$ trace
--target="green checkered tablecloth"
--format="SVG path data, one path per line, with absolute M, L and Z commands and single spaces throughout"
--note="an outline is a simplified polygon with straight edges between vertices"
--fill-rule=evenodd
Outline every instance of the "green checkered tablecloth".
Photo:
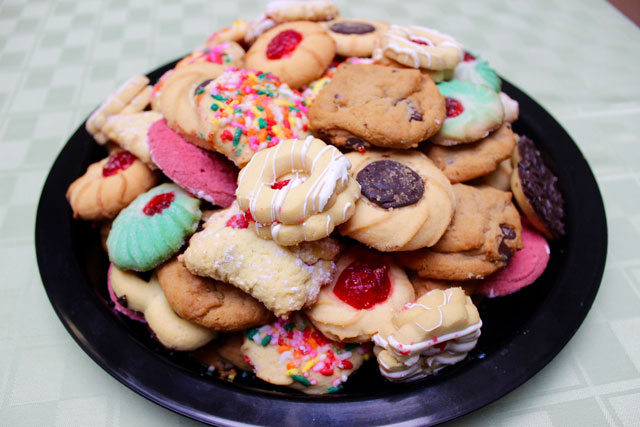
M 63 328 L 47 300 L 35 262 L 34 227 L 36 204 L 47 172 L 69 136 L 95 106 L 129 76 L 146 71 L 186 53 L 213 31 L 239 18 L 254 19 L 265 3 L 253 0 L 189 1 L 159 1 L 91 0 L 83 1 L 5 0 L 0 3 L 0 426 L 95 426 L 142 425 L 169 426 L 197 424 L 148 401 L 117 382 L 88 357 Z M 434 27 L 456 36 L 469 50 L 480 53 L 505 77 L 537 100 L 568 130 L 592 166 L 603 194 L 608 217 L 609 254 L 601 290 L 586 320 L 573 339 L 547 367 L 520 388 L 487 407 L 452 423 L 456 425 L 542 425 L 565 426 L 640 425 L 640 70 L 640 30 L 605 1 L 519 0 L 457 1 L 446 0 L 354 1 L 337 1 L 343 15 Z

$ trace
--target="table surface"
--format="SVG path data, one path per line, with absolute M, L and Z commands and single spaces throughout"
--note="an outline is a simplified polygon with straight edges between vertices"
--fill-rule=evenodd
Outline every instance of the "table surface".
M 111 377 L 87 356 L 65 330 L 48 302 L 36 265 L 34 245 L 35 211 L 44 180 L 59 150 L 92 109 L 126 78 L 152 69 L 189 51 L 214 31 L 240 18 L 253 19 L 265 4 L 254 0 L 162 2 L 114 0 L 64 1 L 7 1 L 0 3 L 0 425 L 38 425 L 91 426 L 144 425 L 169 426 L 198 424 L 140 397 Z M 543 105 L 571 134 L 593 169 L 605 201 L 609 233 L 608 259 L 601 287 L 592 309 L 573 339 L 547 367 L 514 392 L 478 411 L 451 423 L 455 425 L 544 425 L 565 426 L 640 425 L 640 231 L 640 29 L 604 0 L 573 1 L 553 0 L 536 1 L 494 0 L 478 2 L 441 0 L 425 2 L 421 0 L 349 2 L 337 1 L 342 15 L 429 26 L 453 35 L 471 51 L 480 53 L 500 73 Z

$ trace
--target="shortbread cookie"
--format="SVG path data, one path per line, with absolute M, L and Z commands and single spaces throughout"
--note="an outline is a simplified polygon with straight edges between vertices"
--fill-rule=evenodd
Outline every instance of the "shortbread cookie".
M 367 57 L 371 56 L 374 48 L 378 45 L 381 34 L 389 28 L 389 24 L 382 22 L 364 19 L 338 18 L 338 19 L 322 24 L 336 43 L 336 54 L 346 57 Z
M 172 310 L 155 275 L 147 282 L 133 273 L 122 271 L 111 263 L 108 273 L 109 286 L 113 291 L 118 301 L 123 301 L 129 310 L 143 314 L 144 318 L 156 339 L 163 345 L 171 350 L 186 351 L 194 350 L 206 344 L 216 336 L 216 332 L 181 318 Z
M 453 71 L 453 78 L 459 80 L 469 81 L 473 83 L 484 85 L 489 87 L 496 92 L 500 92 L 501 86 L 501 80 L 495 71 L 489 66 L 488 62 L 479 58 L 468 52 L 465 52 L 463 61 L 458 64 Z
M 381 329 L 382 325 L 390 322 L 394 314 L 406 303 L 414 300 L 414 290 L 403 269 L 392 261 L 392 259 L 358 246 L 342 254 L 337 263 L 338 272 L 335 281 L 321 289 L 317 302 L 306 311 L 307 316 L 323 334 L 333 340 L 345 342 L 368 342 Z
M 253 228 L 258 236 L 265 239 L 272 239 L 280 245 L 288 246 L 295 245 L 303 241 L 314 241 L 329 236 L 336 226 L 348 220 L 355 211 L 355 204 L 360 195 L 359 185 L 349 174 L 350 163 L 344 155 L 335 147 L 326 144 L 320 140 L 310 136 L 303 140 L 293 139 L 282 141 L 276 146 L 258 152 L 244 169 L 240 172 L 236 194 L 240 209 L 249 213 L 255 221 Z
M 288 386 L 308 394 L 319 394 L 332 393 L 340 390 L 350 375 L 360 367 L 365 359 L 369 357 L 370 345 L 348 344 L 327 340 L 313 325 L 299 313 L 287 320 L 282 319 L 258 329 L 252 329 L 248 331 L 241 349 L 247 360 L 253 367 L 257 377 L 271 384 Z
M 460 287 L 443 290 L 433 290 L 412 303 L 407 304 L 386 326 L 387 327 L 373 338 L 376 345 L 374 351 L 377 357 L 381 374 L 390 381 L 399 382 L 414 381 L 436 373 L 442 369 L 463 360 L 476 344 L 481 332 L 482 323 L 477 308 Z
M 237 43 L 241 43 L 250 27 L 251 23 L 243 20 L 236 20 L 231 25 L 213 33 L 209 36 L 205 43 L 205 46 L 209 47 L 221 44 L 226 41 L 232 41 Z
M 411 148 L 438 132 L 446 116 L 445 103 L 436 86 L 428 76 L 424 76 L 417 70 L 392 68 L 379 65 L 363 64 L 342 64 L 338 68 L 331 82 L 322 90 L 309 110 L 310 127 L 322 137 L 332 141 L 335 145 L 345 146 L 350 138 L 360 139 L 375 146 L 397 148 Z
M 418 272 L 421 277 L 448 280 L 469 280 L 483 278 L 505 266 L 515 251 L 522 248 L 520 215 L 511 201 L 511 194 L 488 187 L 478 188 L 456 183 L 453 187 L 457 203 L 455 213 L 448 229 L 435 246 L 416 251 L 398 254 L 397 258 L 401 264 Z
M 510 158 L 516 143 L 516 137 L 508 124 L 503 125 L 484 138 L 476 142 L 451 146 L 441 146 L 428 143 L 422 148 L 424 152 L 444 173 L 452 183 L 464 182 L 490 173 L 497 169 L 500 162 Z
M 179 250 L 189 235 L 196 231 L 201 215 L 200 201 L 192 197 L 175 184 L 162 184 L 140 195 L 126 208 L 120 212 L 114 221 L 107 240 L 109 258 L 118 268 L 126 270 L 147 271 L 151 270 L 169 258 Z
M 195 100 L 199 116 L 200 132 L 193 138 L 187 135 L 189 141 L 206 149 L 217 151 L 226 156 L 238 166 L 243 167 L 257 151 L 277 145 L 281 140 L 292 138 L 303 138 L 307 136 L 307 108 L 300 93 L 291 89 L 274 75 L 250 70 L 228 68 L 217 79 L 198 89 Z
M 229 208 L 215 212 L 205 224 L 204 230 L 195 234 L 191 239 L 188 248 L 180 258 L 190 272 L 197 275 L 210 277 L 233 285 L 252 295 L 278 316 L 283 316 L 314 303 L 321 287 L 333 279 L 336 268 L 332 260 L 336 257 L 340 248 L 333 239 L 326 239 L 315 242 L 306 242 L 300 245 L 287 248 L 281 246 L 270 240 L 262 240 L 249 228 L 250 218 L 238 209 L 235 203 Z
M 294 21 L 327 21 L 335 18 L 340 14 L 337 8 L 331 1 L 325 0 L 309 0 L 305 1 L 293 0 L 277 0 L 272 1 L 267 4 L 265 13 L 267 17 L 278 23 Z
M 246 293 L 231 285 L 208 278 L 192 275 L 175 257 L 157 268 L 156 273 L 164 294 L 173 310 L 182 318 L 215 331 L 226 332 L 240 331 L 248 328 L 265 324 L 271 321 L 273 315 L 258 301 Z
M 100 220 L 113 218 L 139 195 L 153 187 L 158 182 L 158 176 L 132 154 L 126 151 L 116 151 L 108 157 L 90 165 L 84 175 L 75 180 L 68 189 L 66 195 L 72 209 L 74 218 L 86 220 Z
M 246 54 L 245 59 L 245 68 L 272 73 L 277 76 L 292 89 L 297 89 L 320 77 L 331 62 L 335 55 L 336 51 L 335 43 L 322 26 L 313 22 L 298 21 L 279 25 L 259 36 Z
M 153 89 L 153 85 L 148 85 L 143 89 L 121 110 L 119 114 L 133 114 L 141 112 L 145 110 L 149 106 Z
M 533 226 L 549 239 L 556 239 L 561 237 L 565 234 L 564 213 L 564 199 L 560 190 L 557 177 L 545 163 L 540 152 L 535 146 L 534 142 L 526 136 L 520 136 L 517 143 L 517 147 L 512 158 L 513 172 L 511 178 L 511 188 L 517 203 L 519 207 Z
M 493 130 L 499 127 L 504 122 L 505 114 L 501 99 L 497 93 L 486 86 L 473 83 L 467 81 L 451 80 L 451 81 L 439 83 L 438 88 L 440 92 L 446 99 L 446 118 L 439 132 L 430 139 L 432 143 L 446 146 L 477 141 L 485 137 Z
M 423 154 L 414 150 L 397 150 L 391 151 L 367 150 L 364 154 L 353 152 L 346 156 L 352 164 L 352 174 L 361 186 L 362 195 L 356 204 L 355 212 L 351 219 L 340 227 L 340 233 L 382 251 L 404 251 L 413 250 L 434 245 L 446 231 L 454 213 L 456 202 L 451 185 L 445 175 Z
M 155 165 L 150 156 L 147 135 L 150 126 L 157 121 L 163 118 L 162 114 L 154 111 L 141 112 L 126 114 L 118 114 L 110 116 L 106 121 L 102 129 L 103 134 L 110 140 L 116 143 L 121 147 L 133 153 L 148 166 L 155 168 Z

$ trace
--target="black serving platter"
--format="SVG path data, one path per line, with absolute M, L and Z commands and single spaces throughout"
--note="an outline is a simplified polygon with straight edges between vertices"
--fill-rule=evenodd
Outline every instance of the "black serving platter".
M 362 367 L 339 393 L 318 397 L 307 396 L 284 388 L 271 386 L 250 375 L 229 383 L 210 375 L 188 355 L 168 352 L 153 340 L 145 326 L 118 315 L 110 307 L 106 284 L 107 258 L 101 248 L 98 233 L 89 223 L 74 220 L 65 197 L 67 186 L 86 171 L 87 166 L 105 156 L 104 149 L 96 144 L 82 126 L 71 136 L 51 169 L 41 195 L 36 222 L 36 251 L 41 277 L 50 302 L 66 329 L 88 355 L 107 372 L 132 390 L 160 405 L 191 418 L 216 425 L 256 424 L 261 425 L 365 425 L 407 422 L 423 425 L 436 424 L 464 415 L 492 402 L 518 387 L 542 369 L 567 343 L 581 324 L 593 302 L 600 284 L 606 259 L 607 233 L 604 206 L 594 177 L 586 161 L 566 131 L 535 101 L 511 84 L 503 80 L 503 90 L 520 103 L 520 116 L 513 129 L 533 139 L 558 177 L 566 202 L 567 235 L 551 244 L 551 258 L 547 270 L 534 284 L 511 296 L 476 300 L 484 325 L 478 345 L 464 361 L 432 377 L 409 384 L 393 384 L 380 377 L 374 358 Z M 150 73 L 153 82 L 172 66 L 172 62 Z

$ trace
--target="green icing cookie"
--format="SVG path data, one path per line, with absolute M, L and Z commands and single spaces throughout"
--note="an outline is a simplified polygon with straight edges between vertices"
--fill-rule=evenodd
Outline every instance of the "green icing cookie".
M 468 81 L 454 80 L 437 84 L 440 94 L 446 98 L 447 108 L 447 116 L 439 132 L 430 140 L 434 143 L 441 145 L 453 145 L 468 142 L 473 142 L 483 138 L 503 123 L 505 112 L 498 93 L 486 86 L 470 82 Z
M 481 84 L 489 87 L 499 93 L 501 89 L 501 80 L 495 71 L 489 65 L 487 61 L 479 59 L 476 60 L 464 61 L 457 65 L 454 71 L 453 78 L 459 80 L 469 81 L 477 84 Z
M 174 184 L 161 184 L 136 198 L 128 207 L 121 211 L 114 221 L 107 240 L 107 244 L 110 260 L 119 268 L 125 270 L 149 271 L 169 258 L 181 248 L 188 236 L 195 232 L 202 215 L 199 206 L 201 202 L 197 199 L 189 196 L 187 192 Z

